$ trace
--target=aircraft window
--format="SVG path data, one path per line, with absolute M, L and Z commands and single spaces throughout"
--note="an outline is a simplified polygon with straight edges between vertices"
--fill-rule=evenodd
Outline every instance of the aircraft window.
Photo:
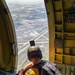
M 49 40 L 48 35 L 48 25 L 46 12 L 44 2 L 44 0 L 6 0 L 7 3 L 11 13 L 13 20 L 16 32 L 18 45 L 18 69 L 21 69 L 19 68 L 24 67 L 24 65 L 28 63 L 27 56 L 27 51 L 26 53 L 28 46 L 29 48 L 29 41 L 31 40 L 35 40 L 37 46 L 40 46 L 41 49 L 43 54 L 43 59 L 49 60 L 48 59 L 49 55 L 47 54 L 49 53 L 48 50 L 48 44 Z

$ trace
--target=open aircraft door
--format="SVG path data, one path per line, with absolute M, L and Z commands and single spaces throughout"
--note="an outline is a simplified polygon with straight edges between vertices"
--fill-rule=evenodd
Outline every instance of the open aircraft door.
M 14 27 L 10 13 L 7 6 L 5 2 L 5 0 L 0 0 L 0 70 L 7 71 L 5 72 L 15 73 L 17 68 L 17 54 L 18 56 L 17 46 L 16 37 Z
M 47 11 L 49 30 L 49 53 L 50 57 L 49 55 L 49 60 L 57 64 L 58 68 L 59 68 L 63 75 L 75 75 L 75 0 L 45 0 L 46 9 Z
M 46 9 L 47 11 L 49 32 L 49 53 L 50 51 L 49 56 L 50 54 L 49 59 L 49 60 L 57 64 L 58 69 L 59 68 L 63 75 L 75 75 L 75 0 L 45 0 Z M 17 54 L 18 56 L 16 37 L 15 32 L 11 16 L 7 6 L 5 2 L 5 0 L 0 0 L 0 70 L 6 71 L 7 72 L 14 73 L 16 72 L 17 64 Z

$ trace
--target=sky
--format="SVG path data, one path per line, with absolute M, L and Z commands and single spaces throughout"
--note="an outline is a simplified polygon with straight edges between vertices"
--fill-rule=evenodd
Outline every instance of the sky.
M 45 0 L 4 0 L 8 3 L 14 3 L 12 2 L 17 3 L 15 2 L 20 3 L 31 4 L 35 4 L 42 3 L 43 5 L 44 1 Z

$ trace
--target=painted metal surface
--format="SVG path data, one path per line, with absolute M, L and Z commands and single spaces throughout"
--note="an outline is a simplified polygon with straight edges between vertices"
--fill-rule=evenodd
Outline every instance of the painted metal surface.
M 75 66 L 74 68 L 75 64 L 75 0 L 45 0 L 45 3 L 48 17 L 49 31 L 49 53 L 50 57 L 49 60 L 57 64 L 58 67 L 60 68 L 63 75 L 75 75 Z
M 5 0 L 0 0 L 0 69 L 14 73 L 16 71 L 17 65 L 17 55 L 18 51 L 17 50 L 16 37 L 14 28 L 12 19 L 8 8 L 5 2 Z

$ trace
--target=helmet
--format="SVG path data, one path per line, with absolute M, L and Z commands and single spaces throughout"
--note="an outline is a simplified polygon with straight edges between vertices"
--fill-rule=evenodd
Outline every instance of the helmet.
M 27 52 L 28 56 L 28 59 L 31 60 L 31 58 L 35 58 L 34 57 L 42 59 L 42 54 L 40 48 L 35 46 L 30 46 L 28 50 L 28 54 Z

